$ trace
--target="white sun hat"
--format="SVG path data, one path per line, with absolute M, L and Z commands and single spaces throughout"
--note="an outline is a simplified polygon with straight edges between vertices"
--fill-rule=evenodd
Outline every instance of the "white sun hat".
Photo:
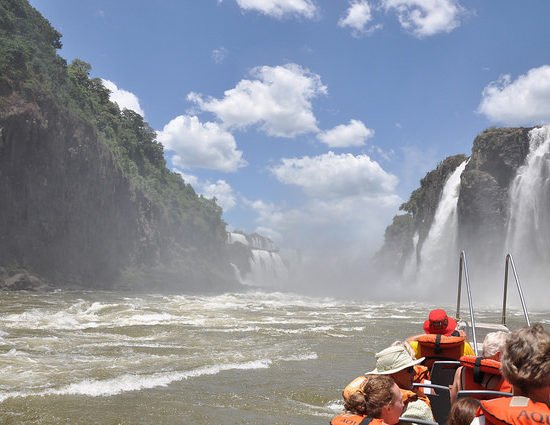
M 391 346 L 375 354 L 376 362 L 376 368 L 365 374 L 387 375 L 395 373 L 418 364 L 422 362 L 425 358 L 423 357 L 419 359 L 413 359 L 403 346 Z

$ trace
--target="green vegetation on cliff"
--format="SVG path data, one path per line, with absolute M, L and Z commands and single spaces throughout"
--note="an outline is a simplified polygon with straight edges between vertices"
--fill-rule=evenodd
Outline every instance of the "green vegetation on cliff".
M 110 91 L 103 86 L 101 79 L 90 77 L 91 66 L 78 58 L 69 64 L 56 53 L 61 46 L 61 35 L 25 0 L 0 0 L 0 128 L 4 126 L 3 145 L 0 139 L 0 152 L 12 152 L 17 144 L 33 144 L 33 134 L 21 134 L 20 122 L 28 122 L 28 113 L 32 118 L 30 126 L 58 140 L 55 149 L 68 149 L 69 153 L 56 151 L 56 160 L 65 163 L 67 155 L 72 159 L 78 157 L 86 165 L 91 158 L 79 156 L 82 143 L 100 143 L 104 148 L 92 152 L 97 161 L 107 161 L 92 165 L 98 169 L 88 175 L 110 176 L 116 179 L 117 172 L 125 178 L 129 192 L 129 201 L 110 201 L 109 192 L 97 195 L 97 199 L 112 208 L 110 226 L 120 227 L 124 215 L 135 221 L 134 229 L 128 228 L 117 238 L 143 247 L 128 248 L 128 252 L 119 255 L 116 274 L 129 267 L 138 267 L 143 264 L 154 266 L 176 262 L 194 274 L 195 269 L 208 274 L 209 262 L 218 262 L 219 275 L 228 264 L 224 259 L 225 225 L 221 217 L 222 211 L 215 201 L 201 197 L 176 174 L 167 169 L 162 145 L 156 141 L 156 133 L 138 114 L 130 110 L 122 110 L 109 99 Z M 34 202 L 41 208 L 46 208 L 34 189 L 29 197 L 14 188 L 15 168 L 4 170 L 4 180 L 0 193 L 7 198 L 1 201 L 10 202 L 9 196 L 18 197 L 12 205 Z M 51 259 L 33 264 L 21 241 L 19 247 L 8 254 L 10 262 L 36 269 L 44 274 Z M 41 223 L 39 230 L 45 235 L 35 234 L 37 245 L 41 237 L 58 243 L 60 238 L 68 238 L 60 234 L 62 225 L 58 223 Z M 48 166 L 44 166 L 43 175 L 33 177 L 25 174 L 28 185 L 57 180 L 47 174 Z M 100 241 L 90 241 L 92 230 L 78 241 L 96 251 L 100 251 Z M 126 197 L 123 183 L 106 181 L 106 186 L 111 185 L 111 192 L 117 192 Z M 0 225 L 9 227 L 16 215 L 11 213 L 0 219 Z M 53 209 L 63 208 L 53 204 L 67 201 L 56 199 L 51 201 Z M 103 238 L 108 232 L 107 224 L 94 221 L 97 225 L 105 226 Z M 113 254 L 124 249 L 113 243 Z M 124 210 L 134 199 L 131 212 Z M 101 151 L 109 152 L 107 160 L 103 158 Z M 0 251 L 0 267 L 5 259 Z M 86 181 L 78 182 L 85 191 Z M 106 173 L 100 170 L 106 167 L 113 170 Z M 111 261 L 106 253 L 103 261 Z M 86 208 L 82 200 L 81 211 Z M 16 251 L 22 251 L 18 259 Z M 153 244 L 154 248 L 142 246 Z

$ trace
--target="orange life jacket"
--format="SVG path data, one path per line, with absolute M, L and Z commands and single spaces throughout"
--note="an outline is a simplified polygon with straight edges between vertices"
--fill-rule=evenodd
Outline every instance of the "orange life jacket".
M 400 388 L 401 393 L 403 402 L 404 404 L 404 409 L 406 409 L 407 404 L 412 401 L 421 400 L 423 401 L 431 408 L 430 400 L 429 399 L 426 395 L 417 393 L 413 391 L 409 390 L 405 390 Z
M 452 360 L 458 360 L 463 355 L 464 351 L 465 338 L 461 336 L 448 336 L 437 334 L 427 334 L 417 337 L 417 338 L 420 357 L 425 357 L 423 364 L 429 368 L 436 361 L 441 360 L 445 361 Z
M 416 365 L 412 367 L 414 367 L 415 373 L 413 380 L 414 383 L 423 383 L 427 380 L 430 380 L 430 373 L 429 369 L 425 366 L 421 365 Z
M 350 413 L 343 413 L 343 414 L 336 416 L 331 420 L 330 424 L 333 425 L 383 425 L 384 423 L 382 419 L 377 419 L 368 417 L 364 415 L 358 415 Z
M 501 363 L 493 359 L 485 359 L 481 357 L 471 356 L 461 356 L 460 361 L 463 367 L 461 377 L 462 389 L 467 390 L 490 390 L 506 392 L 512 392 L 512 386 L 502 375 L 500 369 Z M 483 399 L 492 398 L 489 396 L 475 395 L 472 397 L 479 399 Z
M 486 423 L 490 425 L 550 425 L 550 408 L 547 404 L 539 402 L 535 402 L 525 397 L 503 397 L 490 400 L 481 401 L 481 407 L 479 408 L 477 416 L 484 414 Z

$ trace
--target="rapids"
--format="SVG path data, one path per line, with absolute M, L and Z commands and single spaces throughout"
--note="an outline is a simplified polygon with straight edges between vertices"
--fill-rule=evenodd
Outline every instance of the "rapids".
M 420 332 L 425 315 L 432 305 L 411 303 L 380 303 L 313 298 L 287 293 L 254 292 L 213 296 L 167 295 L 134 295 L 110 292 L 57 292 L 48 293 L 3 292 L 0 301 L 0 423 L 5 424 L 255 424 L 300 424 L 325 423 L 341 409 L 340 392 L 350 380 L 374 367 L 374 353 L 395 341 Z M 478 320 L 497 319 L 499 308 L 481 310 Z M 550 324 L 550 313 L 531 313 L 531 320 Z M 511 309 L 509 317 L 512 327 L 519 313 Z M 450 314 L 453 306 L 445 306 Z

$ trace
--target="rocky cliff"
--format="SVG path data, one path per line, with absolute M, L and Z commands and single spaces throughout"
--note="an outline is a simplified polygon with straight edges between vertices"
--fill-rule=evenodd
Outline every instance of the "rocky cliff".
M 518 169 L 524 162 L 529 150 L 529 128 L 492 128 L 481 133 L 474 141 L 470 159 L 461 176 L 460 189 L 457 204 L 458 226 L 458 247 L 468 250 L 468 254 L 473 262 L 480 263 L 494 262 L 501 256 L 508 220 L 509 187 Z M 420 263 L 420 254 L 424 242 L 433 223 L 435 213 L 441 198 L 443 187 L 450 175 L 468 156 L 461 154 L 447 158 L 421 180 L 420 186 L 400 208 L 405 214 L 397 215 L 386 229 L 384 245 L 371 261 L 376 270 L 386 270 L 385 277 L 402 278 L 407 259 L 416 257 L 416 265 Z
M 228 259 L 225 242 L 225 224 L 221 218 L 221 209 L 213 201 L 202 198 L 178 176 L 166 169 L 161 145 L 154 140 L 154 133 L 140 117 L 130 111 L 121 111 L 108 98 L 109 93 L 98 80 L 89 78 L 89 67 L 79 60 L 68 66 L 54 51 L 60 47 L 59 34 L 24 0 L 2 0 L 0 4 L 1 27 L 0 32 L 0 219 L 0 279 L 17 289 L 13 276 L 21 276 L 22 283 L 33 281 L 29 274 L 38 275 L 52 285 L 64 287 L 193 290 L 209 290 L 235 288 L 237 284 Z

